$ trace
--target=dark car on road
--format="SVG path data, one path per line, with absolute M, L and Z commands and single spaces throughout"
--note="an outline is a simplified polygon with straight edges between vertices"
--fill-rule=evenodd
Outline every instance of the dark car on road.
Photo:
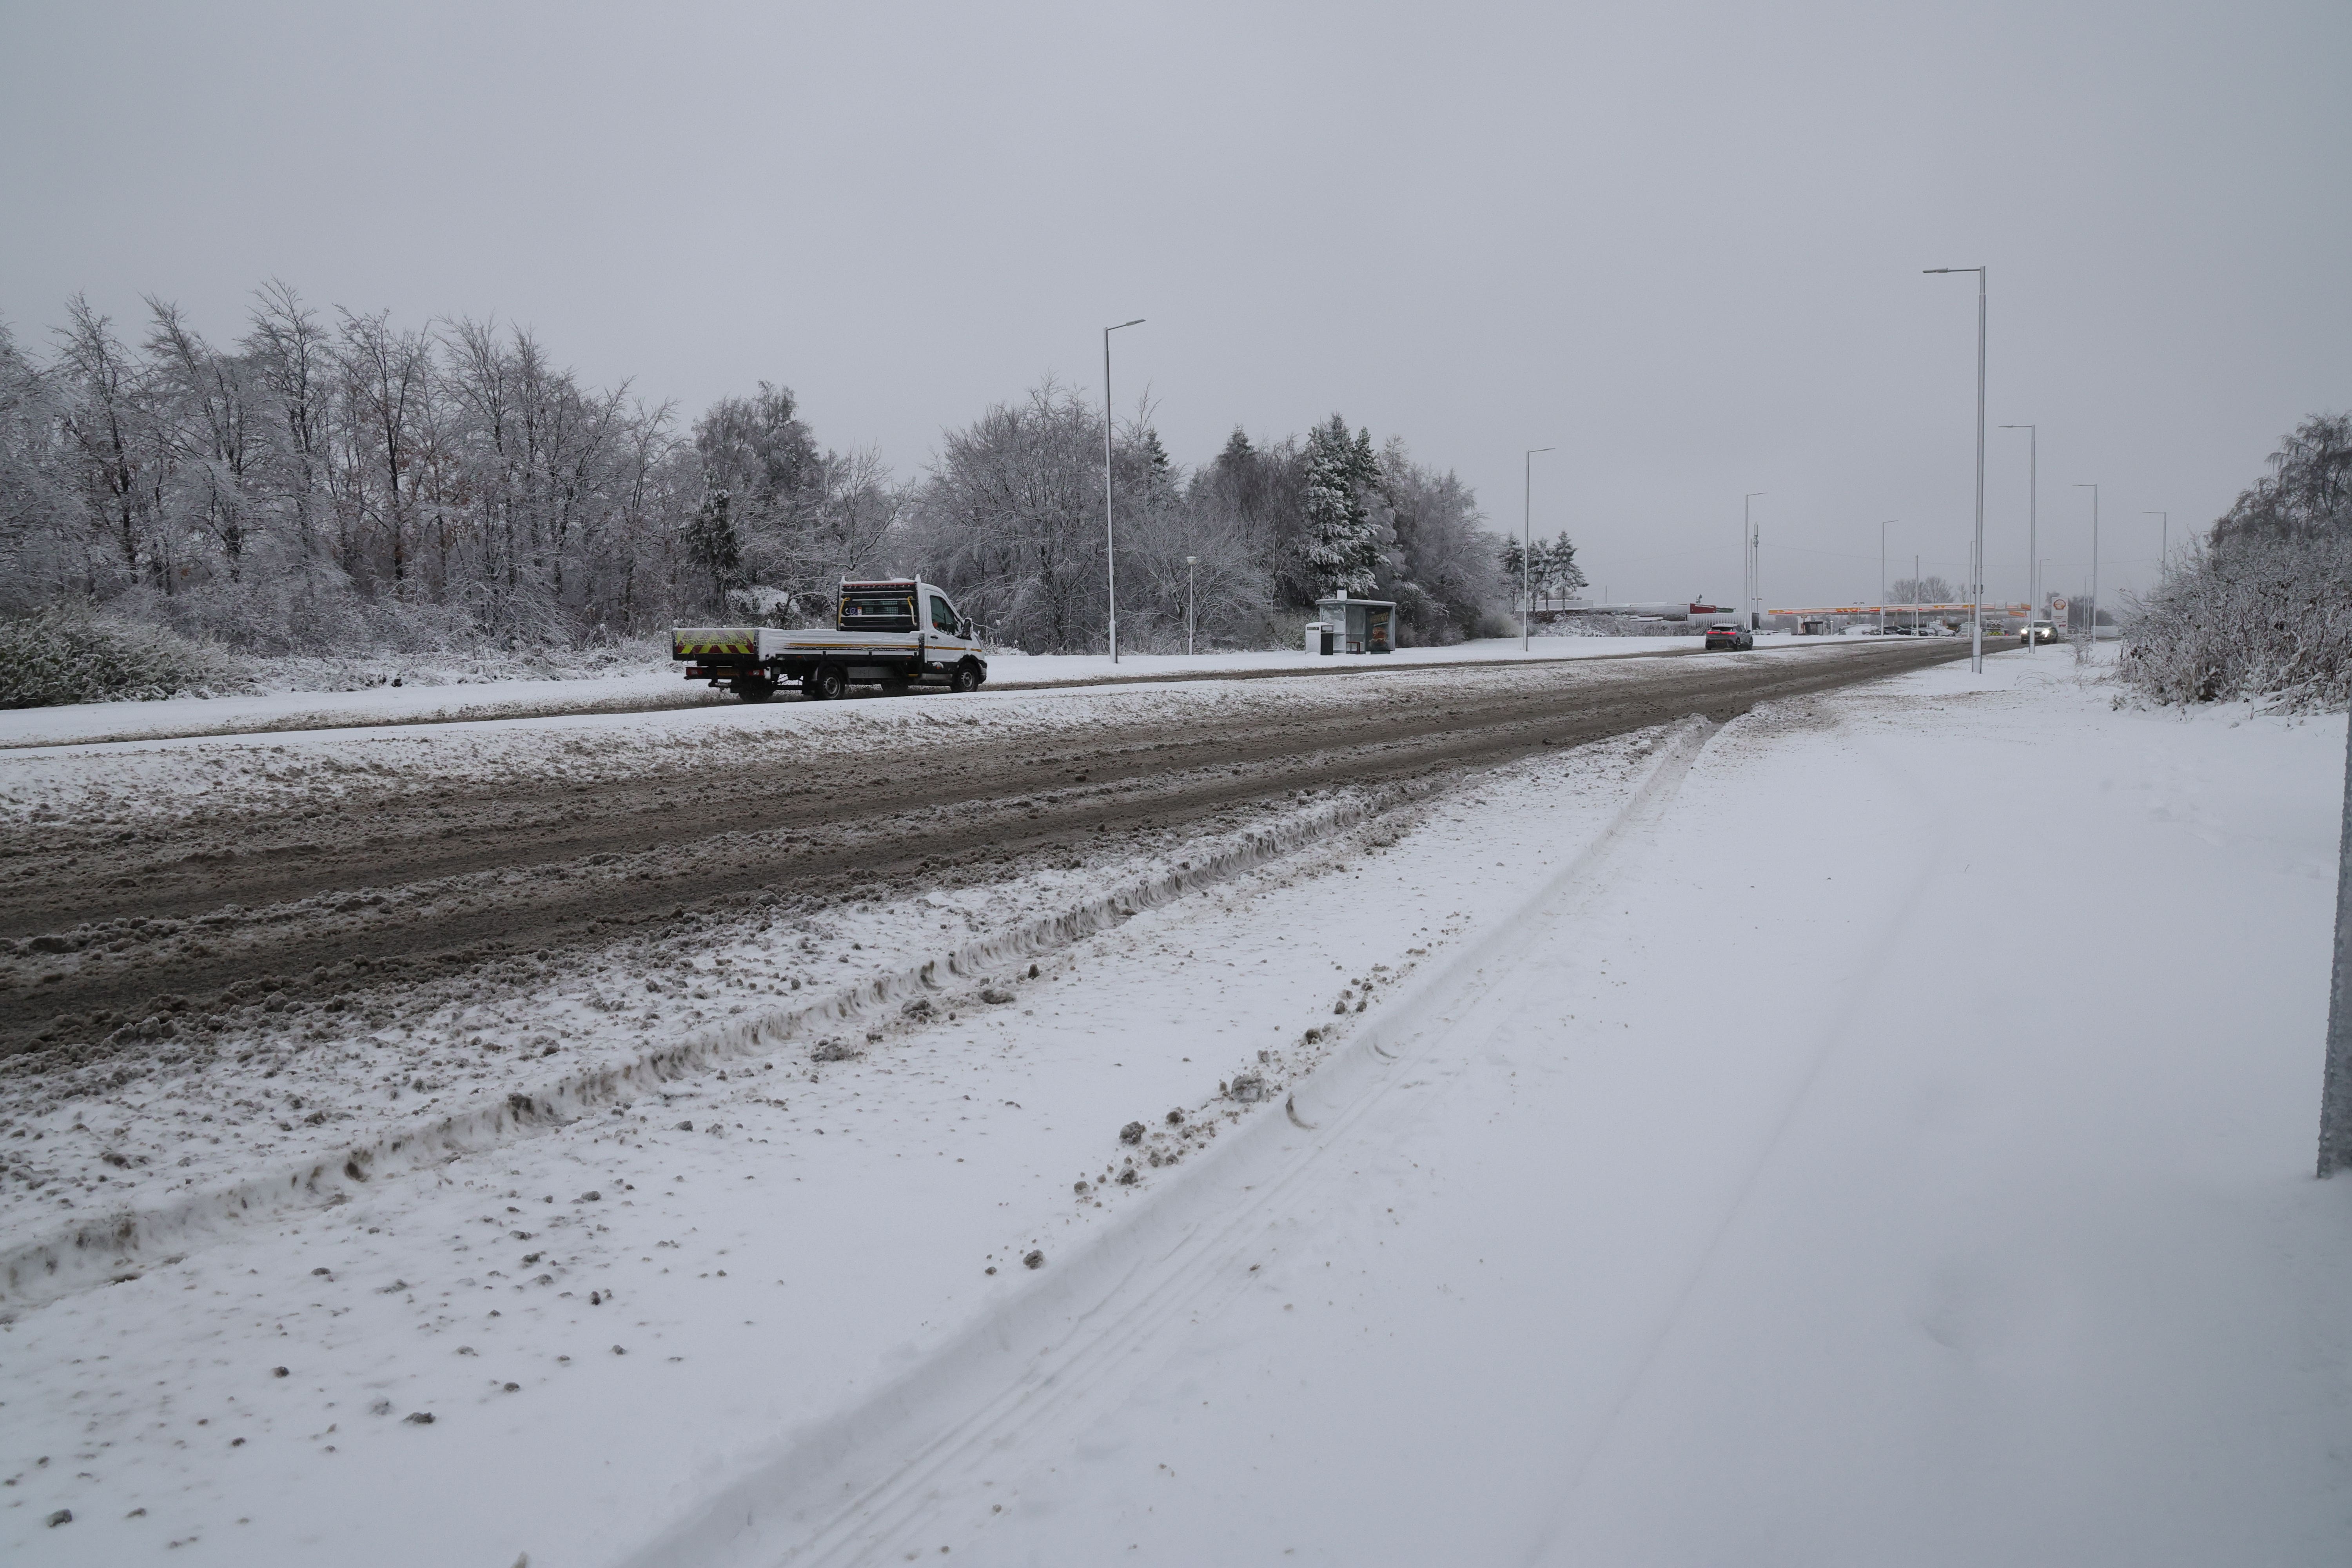
M 1709 626 L 1706 635 L 1705 647 L 1710 651 L 1718 649 L 1737 651 L 1753 650 L 1753 636 L 1750 630 L 1735 623 L 1716 623 Z

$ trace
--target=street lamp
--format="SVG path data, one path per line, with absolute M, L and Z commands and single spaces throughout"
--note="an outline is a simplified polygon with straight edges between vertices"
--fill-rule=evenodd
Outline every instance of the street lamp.
M 2029 605 L 2026 644 L 2030 654 L 2035 650 L 2037 643 L 2032 627 L 2040 610 L 2038 564 L 2038 426 L 2032 424 L 2001 426 L 2003 429 L 2025 428 L 2030 434 L 2029 550 Z
M 1983 529 L 1985 475 L 1986 360 L 1986 268 L 1922 269 L 1927 275 L 1974 272 L 1979 279 L 1976 488 L 1974 550 L 1972 560 L 1973 582 L 1970 593 L 1972 604 L 1972 672 L 1982 672 L 1982 622 L 1981 608 L 1984 542 Z
M 2099 542 L 2100 497 L 2098 482 L 2092 482 L 2089 486 L 2094 491 L 2093 535 L 2090 571 L 2090 597 L 2089 627 L 2091 647 L 2095 656 L 2097 638 L 2097 617 L 2100 608 L 2099 573 Z
M 1551 446 L 1543 448 L 1527 449 L 1523 458 L 1523 482 L 1522 613 L 1523 653 L 1530 652 L 1531 592 L 1531 462 L 1533 455 L 1557 449 Z
M 2162 521 L 2162 548 L 2159 560 L 2160 573 L 2165 565 L 2168 563 L 2168 510 L 2146 510 L 2141 515 L 2158 515 Z
M 1197 556 L 1188 555 L 1183 559 L 1188 569 L 1187 603 L 1187 657 L 1192 656 L 1194 649 L 1194 574 L 1198 560 Z
M 1108 637 L 1110 655 L 1115 665 L 1118 660 L 1118 647 L 1117 636 L 1115 542 L 1112 517 L 1112 411 L 1110 332 L 1144 322 L 1139 318 L 1104 329 L 1105 385 L 1105 501 L 1108 605 Z
M 1751 631 L 1756 628 L 1755 556 L 1749 501 L 1769 492 L 1747 492 L 1743 498 L 1743 616 L 1749 619 Z
M 1881 525 L 1881 571 L 1878 592 L 1878 631 L 1881 636 L 1885 636 L 1885 596 L 1886 593 L 1886 529 L 1892 522 L 1900 520 L 1883 520 Z

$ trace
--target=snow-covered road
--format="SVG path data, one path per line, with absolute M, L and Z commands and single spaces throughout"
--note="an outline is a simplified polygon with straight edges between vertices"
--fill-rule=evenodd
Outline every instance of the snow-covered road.
M 2351 1532 L 2352 1189 L 2310 1181 L 2343 723 L 2119 713 L 2056 658 L 2011 657 L 1759 710 L 1718 732 L 1622 741 L 1537 760 L 1150 910 L 1003 977 L 1016 1002 L 900 1026 L 847 1063 L 756 1055 L 321 1213 L 232 1229 L 181 1262 L 22 1313 L 0 1333 L 0 1552 L 15 1562 L 118 1563 L 173 1544 L 173 1561 L 761 1563 L 798 1561 L 1502 1563 L 2336 1563 Z
M 520 719 L 638 714 L 738 704 L 702 683 L 688 683 L 675 662 L 655 661 L 617 673 L 601 670 L 564 679 L 497 679 L 441 673 L 392 686 L 397 662 L 348 688 L 132 702 L 98 702 L 0 710 L 0 750 L 221 735 L 253 735 L 503 721 Z M 1695 653 L 1700 646 L 1689 636 L 1641 637 L 1538 635 L 1524 652 L 1517 637 L 1401 650 L 1391 656 L 1317 657 L 1292 650 L 1128 656 L 1025 655 L 1006 648 L 992 652 L 992 689 L 1030 690 L 1254 676 L 1372 674 L 1419 668 L 1449 668 Z M 1820 644 L 1832 639 L 1770 634 L 1762 645 L 1767 651 Z M 859 687 L 857 696 L 872 699 L 876 690 Z

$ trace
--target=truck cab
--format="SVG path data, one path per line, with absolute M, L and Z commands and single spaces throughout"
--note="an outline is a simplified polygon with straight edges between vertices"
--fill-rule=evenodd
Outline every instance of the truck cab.
M 987 663 L 974 626 L 956 608 L 945 590 L 916 578 L 842 581 L 837 594 L 835 625 L 831 630 L 761 627 L 679 627 L 673 631 L 673 659 L 686 662 L 688 679 L 703 679 L 748 701 L 768 701 L 785 682 L 798 682 L 805 698 L 829 700 L 845 696 L 850 684 L 877 684 L 894 695 L 924 684 L 965 692 L 975 690 L 987 678 Z

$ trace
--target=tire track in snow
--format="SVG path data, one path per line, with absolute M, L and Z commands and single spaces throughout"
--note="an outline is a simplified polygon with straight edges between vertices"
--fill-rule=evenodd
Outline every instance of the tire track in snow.
M 324 1156 L 304 1159 L 245 1181 L 207 1189 L 144 1209 L 121 1209 L 0 1248 L 0 1307 L 30 1308 L 132 1273 L 163 1252 L 191 1250 L 248 1222 L 341 1204 L 379 1179 L 426 1170 L 457 1157 L 570 1125 L 580 1118 L 731 1060 L 767 1055 L 830 1025 L 888 1016 L 902 1002 L 940 994 L 1007 963 L 1055 952 L 1133 917 L 1329 839 L 1394 808 L 1423 802 L 1457 780 L 1388 784 L 1273 826 L 1232 834 L 1223 847 L 1194 852 L 1179 867 L 1097 893 L 1058 912 L 961 946 L 946 955 L 858 982 L 821 999 L 702 1028 L 625 1062 L 596 1068 L 549 1084 L 508 1094 L 490 1106 L 411 1125 Z
M 984 1520 L 981 1487 L 992 1458 L 1027 1436 L 1082 1420 L 1087 1411 L 1119 1398 L 1155 1366 L 1145 1347 L 1181 1318 L 1213 1312 L 1248 1286 L 1265 1230 L 1318 1183 L 1340 1182 L 1331 1153 L 1391 1105 L 1405 1071 L 1437 1050 L 1568 917 L 1555 906 L 1563 891 L 1603 886 L 1630 846 L 1658 823 L 1716 726 L 1695 718 L 1683 721 L 1639 788 L 1594 839 L 1499 926 L 1501 935 L 1431 972 L 1318 1071 L 1295 1083 L 1279 1116 L 1269 1104 L 1016 1298 L 998 1307 L 872 1398 L 796 1434 L 686 1518 L 622 1560 L 627 1568 L 715 1568 L 736 1563 L 854 1563 L 934 1547 L 942 1528 L 964 1532 Z

